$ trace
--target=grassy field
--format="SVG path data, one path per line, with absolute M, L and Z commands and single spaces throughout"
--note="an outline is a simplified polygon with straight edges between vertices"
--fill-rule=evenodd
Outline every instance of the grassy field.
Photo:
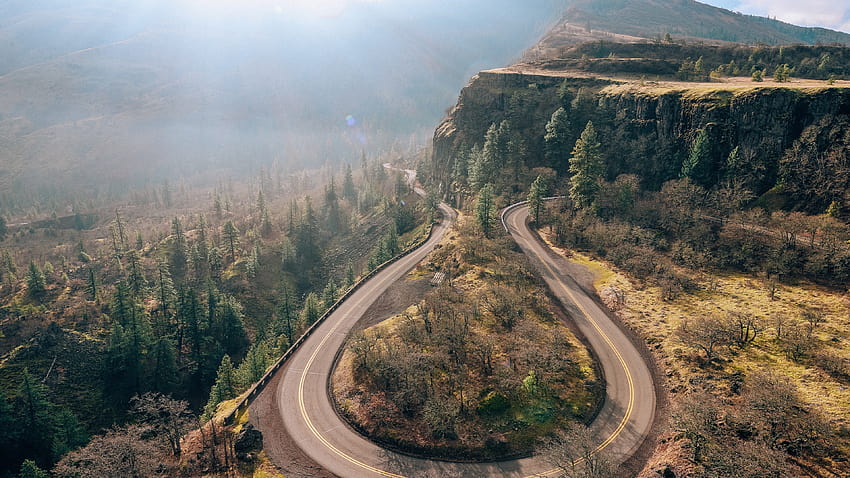
M 669 301 L 663 300 L 659 287 L 640 284 L 624 275 L 611 264 L 574 251 L 559 250 L 572 260 L 588 267 L 595 275 L 594 285 L 598 293 L 627 325 L 639 333 L 653 352 L 667 381 L 666 387 L 674 403 L 683 393 L 707 383 L 720 392 L 727 392 L 738 377 L 757 372 L 768 372 L 784 378 L 795 384 L 804 407 L 821 413 L 838 435 L 836 442 L 843 454 L 850 453 L 850 375 L 850 298 L 847 293 L 828 289 L 811 283 L 779 284 L 772 295 L 768 283 L 759 278 L 740 274 L 720 274 L 702 273 L 697 276 L 698 290 Z M 705 315 L 727 316 L 731 314 L 751 314 L 764 329 L 752 343 L 745 347 L 724 346 L 719 348 L 718 360 L 705 365 L 702 352 L 683 342 L 676 333 L 684 321 Z M 821 320 L 806 339 L 810 343 L 803 356 L 794 360 L 778 336 L 794 329 L 809 330 L 805 313 L 815 311 Z M 613 299 L 615 289 L 626 300 L 618 302 Z M 834 359 L 832 367 L 824 367 L 825 356 Z

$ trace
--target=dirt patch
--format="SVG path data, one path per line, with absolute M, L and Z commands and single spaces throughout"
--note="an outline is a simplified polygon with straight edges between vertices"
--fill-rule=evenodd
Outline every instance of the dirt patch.
M 416 279 L 412 279 L 406 276 L 391 285 L 368 309 L 352 330 L 354 332 L 368 328 L 396 315 L 402 312 L 408 307 L 421 300 L 430 289 L 430 276 Z

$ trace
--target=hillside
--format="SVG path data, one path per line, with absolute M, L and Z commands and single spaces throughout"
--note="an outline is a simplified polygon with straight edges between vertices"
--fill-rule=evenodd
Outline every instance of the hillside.
M 552 29 L 528 54 L 533 58 L 558 56 L 561 49 L 582 41 L 596 40 L 619 41 L 634 41 L 640 39 L 650 39 L 662 41 L 668 33 L 674 40 L 725 42 L 772 45 L 791 44 L 850 43 L 850 34 L 821 28 L 802 27 L 767 18 L 743 14 L 689 0 L 571 0 L 558 26 Z

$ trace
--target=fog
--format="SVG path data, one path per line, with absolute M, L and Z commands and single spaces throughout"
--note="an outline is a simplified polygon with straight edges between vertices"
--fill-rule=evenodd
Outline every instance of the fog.
M 175 175 L 189 175 L 213 169 L 237 174 L 273 161 L 294 168 L 358 159 L 362 151 L 369 155 L 424 143 L 470 77 L 482 69 L 503 66 L 519 56 L 556 20 L 564 0 L 328 0 L 322 1 L 126 0 L 11 0 L 0 5 L 0 137 L 0 185 L 20 190 L 31 184 L 57 182 L 73 187 L 96 187 L 104 182 L 140 184 Z

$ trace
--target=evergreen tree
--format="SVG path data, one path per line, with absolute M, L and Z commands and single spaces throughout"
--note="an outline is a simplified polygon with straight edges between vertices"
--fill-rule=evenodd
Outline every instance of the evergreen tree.
M 170 270 L 176 277 L 181 278 L 185 276 L 188 259 L 188 247 L 182 223 L 176 216 L 172 221 L 171 253 L 170 256 Z
M 67 409 L 58 407 L 53 407 L 56 409 L 53 414 L 54 427 L 51 447 L 54 461 L 57 461 L 68 452 L 86 444 L 90 439 L 84 427 L 73 413 Z
M 159 307 L 160 317 L 167 322 L 175 308 L 175 303 L 177 299 L 177 295 L 168 265 L 165 261 L 159 261 L 157 271 L 157 296 L 159 303 Z
M 545 153 L 547 161 L 547 165 L 560 174 L 567 170 L 569 162 L 569 149 L 570 123 L 568 112 L 564 107 L 561 107 L 553 113 L 545 128 Z
M 144 366 L 144 358 L 148 351 L 152 340 L 152 335 L 149 320 L 143 307 L 133 299 L 126 284 L 119 282 L 116 286 L 116 291 L 112 300 L 113 326 L 109 344 L 109 354 L 112 364 L 108 371 L 111 380 L 119 386 L 114 387 L 119 396 L 119 400 L 127 400 L 132 393 L 138 393 L 142 391 L 142 382 Z
M 236 261 L 236 256 L 237 247 L 239 244 L 239 231 L 231 221 L 227 221 L 224 226 L 223 231 L 223 235 L 231 261 Z
M 50 474 L 46 471 L 40 468 L 34 461 L 30 460 L 25 460 L 21 465 L 17 478 L 50 478 Z
M 0 240 L 4 240 L 8 230 L 7 227 L 7 223 L 5 218 L 1 216 L 0 217 Z
M 78 258 L 81 262 L 85 263 L 89 263 L 92 260 L 90 256 L 87 252 L 85 248 L 84 244 L 82 240 L 80 240 L 78 246 Z
M 176 346 L 173 340 L 168 337 L 159 337 L 153 345 L 151 353 L 151 363 L 150 378 L 151 390 L 165 394 L 169 394 L 173 392 L 179 381 Z
M 475 213 L 476 220 L 485 236 L 488 238 L 492 227 L 494 206 L 493 191 L 492 185 L 488 183 L 480 190 L 477 199 Z
M 271 362 L 271 358 L 269 352 L 266 342 L 261 340 L 251 347 L 235 373 L 243 387 L 248 387 L 262 378 Z
M 282 334 L 286 336 L 288 346 L 291 346 L 293 342 L 297 317 L 295 301 L 291 290 L 288 286 L 284 286 L 281 296 L 280 304 L 278 325 L 275 331 L 278 334 Z
M 339 205 L 338 196 L 335 189 L 335 182 L 333 177 L 325 188 L 323 214 L 327 230 L 333 233 L 339 233 L 344 229 L 343 224 L 343 220 Z
M 99 290 L 97 278 L 93 267 L 89 266 L 87 269 L 88 273 L 88 277 L 86 287 L 86 291 L 92 301 L 99 301 Z
M 126 225 L 124 220 L 120 213 L 120 209 L 116 209 L 115 214 L 116 216 L 114 224 L 116 233 L 116 238 L 117 245 L 115 248 L 116 255 L 121 259 L 123 252 L 130 248 L 126 230 Z
M 349 261 L 346 272 L 346 289 L 354 285 L 356 278 L 354 270 L 353 264 Z
M 37 464 L 47 466 L 52 463 L 52 449 L 54 429 L 53 417 L 54 407 L 48 400 L 46 386 L 34 379 L 25 368 L 15 402 L 15 408 L 17 412 L 17 428 L 23 431 L 18 438 L 18 445 L 20 456 L 34 459 Z
M 235 397 L 237 392 L 236 374 L 230 356 L 225 354 L 222 359 L 217 373 L 215 382 L 211 389 L 210 396 L 204 410 L 204 414 L 207 419 L 213 418 L 217 405 L 223 401 L 229 400 Z
M 27 276 L 28 295 L 33 299 L 39 301 L 43 298 L 46 293 L 46 279 L 44 273 L 34 261 L 30 261 Z
M 5 395 L 5 391 L 0 391 L 0 472 L 5 469 L 4 464 L 9 464 L 20 458 L 20 453 L 18 449 L 19 440 L 19 436 L 23 430 L 18 425 L 16 411 Z
M 488 176 L 488 165 L 486 164 L 480 147 L 476 144 L 469 153 L 468 182 L 469 186 L 474 190 L 479 190 L 486 184 Z
M 543 199 L 546 194 L 546 183 L 545 178 L 541 175 L 539 175 L 532 184 L 527 197 L 528 205 L 534 223 L 538 228 L 541 224 L 540 221 L 543 203 Z
M 197 357 L 196 352 L 199 350 L 194 347 L 200 344 L 200 325 L 198 320 L 200 307 L 195 291 L 190 287 L 180 287 L 177 294 L 177 298 L 175 318 L 177 322 L 177 350 L 182 353 L 184 344 L 188 343 L 190 347 L 190 355 L 194 361 Z
M 693 182 L 702 186 L 706 186 L 710 185 L 711 174 L 712 170 L 711 157 L 711 148 L 707 129 L 702 129 L 699 132 L 691 148 L 688 156 L 683 163 L 681 173 L 682 178 L 690 178 Z
M 224 268 L 223 265 L 223 260 L 220 252 L 217 247 L 210 248 L 209 259 L 209 263 L 210 277 L 215 280 L 220 280 Z
M 570 197 L 578 208 L 588 208 L 593 204 L 596 198 L 604 170 L 601 153 L 601 146 L 597 139 L 597 134 L 592 122 L 588 122 L 576 143 L 569 161 L 570 183 Z
M 239 355 L 243 353 L 248 341 L 247 336 L 244 329 L 242 307 L 240 303 L 232 296 L 225 296 L 219 305 L 220 325 L 221 334 L 220 341 L 221 345 L 225 353 L 232 355 Z
M 778 82 L 786 82 L 790 79 L 791 70 L 788 64 L 784 64 L 777 67 L 774 73 L 774 80 Z
M 575 97 L 575 95 L 570 88 L 569 80 L 565 79 L 559 87 L 558 90 L 558 97 L 561 103 L 562 107 L 569 109 L 571 108 L 571 104 Z
M 344 198 L 349 201 L 350 204 L 354 204 L 357 198 L 357 192 L 353 181 L 351 165 L 346 163 L 343 182 L 343 189 L 342 193 Z
M 337 300 L 337 294 L 338 288 L 334 280 L 330 279 L 323 290 L 322 299 L 323 304 L 326 309 L 330 308 Z
M 133 249 L 127 252 L 127 280 L 131 290 L 135 297 L 141 297 L 144 295 L 147 288 L 147 281 L 145 278 L 140 261 L 142 261 L 137 250 Z
M 470 151 L 466 145 L 462 145 L 457 151 L 453 161 L 451 178 L 452 182 L 461 187 L 465 184 L 469 173 L 469 169 Z
M 322 313 L 320 301 L 317 295 L 311 292 L 305 299 L 304 305 L 302 309 L 299 317 L 304 327 L 308 327 L 315 323 L 318 318 L 320 318 Z
M 726 161 L 726 175 L 727 179 L 740 179 L 744 172 L 744 167 L 740 153 L 740 149 L 737 145 L 729 154 Z

